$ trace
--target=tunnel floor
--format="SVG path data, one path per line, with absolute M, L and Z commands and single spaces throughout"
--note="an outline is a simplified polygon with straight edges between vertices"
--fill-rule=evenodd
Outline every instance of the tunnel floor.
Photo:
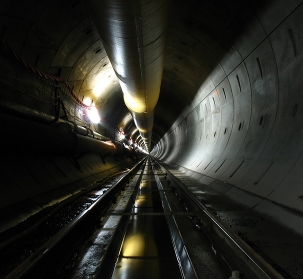
M 116 279 L 121 278 L 127 279 L 146 278 L 182 278 L 173 247 L 168 227 L 165 216 L 158 215 L 163 212 L 160 196 L 151 167 L 150 162 L 147 162 L 138 192 L 133 210 L 136 215 L 132 217 L 129 223 L 116 266 L 112 278 Z M 158 213 L 153 216 L 152 213 Z M 147 213 L 151 215 L 145 215 Z
M 285 278 L 294 278 L 299 279 L 303 278 L 303 237 L 293 230 L 284 226 L 265 215 L 257 212 L 252 209 L 236 203 L 222 194 L 212 189 L 190 175 L 178 169 L 179 168 L 163 164 L 175 176 L 210 210 L 216 214 L 222 221 L 267 261 Z

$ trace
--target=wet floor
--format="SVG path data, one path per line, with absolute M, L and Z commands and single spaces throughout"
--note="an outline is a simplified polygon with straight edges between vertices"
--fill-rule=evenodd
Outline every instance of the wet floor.
M 285 278 L 303 279 L 303 238 L 293 230 L 278 223 L 266 214 L 262 214 L 240 204 L 236 203 L 220 193 L 212 189 L 210 185 L 206 185 L 196 179 L 192 176 L 180 171 L 177 169 L 166 165 L 170 171 L 180 179 L 185 186 L 211 211 L 220 218 L 222 222 L 232 230 L 248 244 L 253 249 L 258 253 Z
M 133 212 L 137 214 L 132 217 L 129 223 L 123 244 L 119 256 L 113 275 L 112 279 L 126 279 L 173 278 L 177 279 L 181 277 L 179 266 L 175 255 L 170 235 L 165 216 L 159 215 L 160 212 L 163 212 L 161 201 L 155 179 L 149 164 L 147 164 L 141 182 L 134 207 Z M 150 213 L 157 213 L 158 215 L 153 215 Z

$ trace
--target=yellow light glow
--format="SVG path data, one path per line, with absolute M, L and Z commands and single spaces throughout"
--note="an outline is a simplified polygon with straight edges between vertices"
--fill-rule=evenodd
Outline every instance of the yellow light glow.
M 91 107 L 91 109 L 87 110 L 87 113 L 90 120 L 94 123 L 99 123 L 100 121 L 100 117 L 97 109 L 95 108 L 97 107 Z
M 133 136 L 138 130 L 136 127 L 131 133 L 131 137 L 133 137 Z
M 85 98 L 84 96 L 83 102 L 85 105 L 90 106 L 91 106 L 92 102 L 92 98 L 91 98 L 87 96 Z
M 91 83 L 95 82 L 92 92 L 95 97 L 99 97 L 105 95 L 103 94 L 107 94 L 112 86 L 119 86 L 119 83 L 117 78 L 115 74 L 113 69 L 111 67 L 104 70 L 102 69 L 94 79 L 94 80 L 96 80 Z
M 124 98 L 124 101 L 127 107 L 132 111 L 138 113 L 143 113 L 147 111 L 147 107 L 146 104 L 142 103 L 138 98 L 134 97 L 130 94 L 123 94 Z
M 129 237 L 126 239 L 125 239 L 122 250 L 122 256 L 125 257 L 136 257 L 143 256 L 144 254 L 145 243 L 144 238 L 145 240 L 144 235 L 140 234 L 136 234 Z
M 150 86 L 145 85 L 144 89 L 142 88 L 138 88 L 130 86 L 122 81 L 120 80 L 119 80 L 122 91 L 123 91 L 124 99 L 126 106 L 132 111 L 136 113 L 145 113 L 152 112 L 154 109 L 157 103 L 159 96 L 160 91 L 160 87 L 156 82 L 155 84 L 151 83 L 149 84 Z
M 138 129 L 140 133 L 147 133 L 148 130 L 145 128 L 140 128 Z
M 135 206 L 140 207 L 140 205 L 146 203 L 147 198 L 146 195 L 147 194 L 138 194 L 138 195 L 135 202 Z
M 120 123 L 120 125 L 122 129 L 129 125 L 129 123 L 133 121 L 133 119 L 131 113 L 127 113 L 124 117 Z

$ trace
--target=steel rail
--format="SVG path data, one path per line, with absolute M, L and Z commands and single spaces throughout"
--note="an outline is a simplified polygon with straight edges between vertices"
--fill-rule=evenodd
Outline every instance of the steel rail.
M 118 216 L 139 216 L 137 215 L 144 216 L 167 216 L 165 215 L 174 216 L 196 216 L 197 214 L 197 212 L 177 212 L 170 211 L 166 212 L 142 212 L 138 213 L 134 212 L 110 212 L 105 214 L 104 216 L 109 216 L 113 215 Z
M 199 278 L 189 255 L 182 237 L 177 223 L 173 215 L 166 214 L 167 221 L 171 234 L 171 236 L 175 252 L 180 268 L 181 273 L 183 278 L 190 279 L 197 279 Z M 160 194 L 162 202 L 164 213 L 171 213 L 171 207 L 167 198 L 164 192 L 162 191 Z M 153 165 L 154 173 L 158 188 L 163 191 L 163 186 L 158 175 Z M 186 212 L 188 216 L 191 213 Z
M 215 246 L 221 249 L 220 252 L 224 258 L 232 267 L 236 268 L 248 278 L 271 278 L 280 279 L 285 278 L 279 273 L 273 267 L 237 235 L 225 226 L 220 219 L 207 209 L 207 207 L 198 200 L 172 173 L 155 160 L 154 160 L 165 173 L 166 178 L 172 185 L 183 199 L 189 209 L 193 212 L 198 212 L 197 216 L 202 225 L 203 230 Z
M 126 174 L 121 178 L 104 194 L 93 204 L 88 209 L 84 211 L 69 224 L 62 229 L 43 245 L 20 265 L 5 278 L 7 279 L 30 278 L 37 278 L 37 276 L 43 277 L 43 275 L 48 273 L 59 260 L 62 251 L 70 250 L 75 246 L 75 242 L 80 241 L 77 239 L 83 239 L 85 235 L 89 232 L 89 228 L 93 226 L 95 218 L 100 215 L 100 213 L 105 211 L 111 203 L 114 198 L 118 194 L 130 177 L 139 167 L 145 161 L 145 158 L 137 164 Z
M 99 188 L 100 188 L 100 186 L 96 184 L 96 181 L 95 183 L 91 185 L 91 187 L 84 189 L 70 197 L 57 204 L 51 207 L 54 208 L 47 214 L 43 217 L 37 222 L 36 222 L 26 229 L 21 231 L 21 229 L 18 233 L 14 234 L 11 234 L 10 237 L 5 240 L 5 242 L 1 243 L 0 244 L 0 253 L 5 249 L 14 243 L 19 241 L 33 233 L 45 222 L 52 216 L 63 208 L 63 207 L 79 198 L 79 197 L 87 194 Z M 114 176 L 119 175 L 123 173 L 126 173 L 126 171 L 122 171 L 115 173 L 111 176 L 110 176 L 103 180 L 102 181 L 103 184 L 107 182 L 109 180 Z

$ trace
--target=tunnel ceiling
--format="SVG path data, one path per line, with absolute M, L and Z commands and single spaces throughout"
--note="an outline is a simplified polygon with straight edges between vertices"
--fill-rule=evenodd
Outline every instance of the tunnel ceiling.
M 125 121 L 129 112 L 124 103 L 120 86 L 89 13 L 86 1 L 73 1 L 63 0 L 44 1 L 2 0 L 0 4 L 1 15 L 0 20 L 1 37 L 4 42 L 26 61 L 41 71 L 53 75 L 59 76 L 67 80 L 80 100 L 88 104 L 93 101 L 98 109 L 104 125 L 110 130 L 117 126 L 122 128 L 127 133 L 131 133 L 135 127 L 133 120 Z M 204 82 L 211 80 L 215 82 L 223 77 L 217 74 L 225 70 L 236 66 L 238 57 L 237 48 L 246 48 L 251 51 L 245 44 L 243 33 L 249 33 L 251 24 L 256 24 L 252 19 L 257 15 L 262 16 L 262 12 L 271 1 L 187 1 L 173 1 L 170 14 L 168 36 L 162 82 L 159 100 L 155 110 L 152 145 L 156 144 L 169 129 L 182 113 L 189 113 L 186 109 L 191 105 Z M 241 35 L 244 39 L 238 45 L 233 44 Z

